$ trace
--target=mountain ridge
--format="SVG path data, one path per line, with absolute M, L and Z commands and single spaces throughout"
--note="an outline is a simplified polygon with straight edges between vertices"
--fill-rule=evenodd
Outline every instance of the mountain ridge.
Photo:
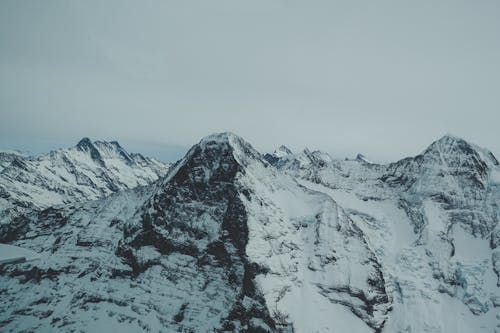
M 0 172 L 0 192 L 5 194 L 0 205 L 0 210 L 18 206 L 42 209 L 59 204 L 97 199 L 117 191 L 141 185 L 146 185 L 156 180 L 167 171 L 168 165 L 151 158 L 146 158 L 139 154 L 128 154 L 117 142 L 93 141 L 87 138 L 83 138 L 73 147 L 55 150 L 38 156 L 20 155 L 10 156 L 3 159 L 6 163 L 2 164 L 3 168 Z
M 19 220 L 9 242 L 42 253 L 40 261 L 0 268 L 1 291 L 8 300 L 1 308 L 0 326 L 9 331 L 55 329 L 63 331 L 110 328 L 141 331 L 244 332 L 277 332 L 280 327 L 292 327 L 297 332 L 327 332 L 333 330 L 363 332 L 437 331 L 447 332 L 491 331 L 500 326 L 500 294 L 498 287 L 500 264 L 498 214 L 500 186 L 492 176 L 499 168 L 484 152 L 471 151 L 459 141 L 445 139 L 420 155 L 387 165 L 375 165 L 353 160 L 335 160 L 319 151 L 304 151 L 270 159 L 237 135 L 225 132 L 207 136 L 194 146 L 160 178 L 150 184 L 129 189 L 98 200 L 51 208 Z M 69 304 L 70 312 L 61 304 Z

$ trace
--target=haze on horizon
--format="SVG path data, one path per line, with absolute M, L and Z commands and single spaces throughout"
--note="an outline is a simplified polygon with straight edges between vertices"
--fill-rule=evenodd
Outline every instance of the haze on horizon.
M 499 158 L 500 150 L 500 3 L 495 1 L 424 1 L 416 2 L 386 1 L 251 1 L 105 1 L 9 1 L 0 1 L 0 149 L 18 149 L 38 152 L 76 144 L 81 137 L 119 141 L 125 148 L 169 160 L 177 158 L 202 137 L 214 132 L 231 131 L 246 139 L 262 152 L 271 151 L 283 143 L 296 151 L 306 147 L 324 150 L 339 158 L 354 157 L 359 151 L 374 161 L 392 161 L 418 153 L 443 134 L 450 133 L 489 149 Z

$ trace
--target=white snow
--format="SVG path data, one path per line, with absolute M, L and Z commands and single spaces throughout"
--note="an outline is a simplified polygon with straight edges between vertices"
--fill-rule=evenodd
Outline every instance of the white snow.
M 240 196 L 248 214 L 249 239 L 246 249 L 247 260 L 264 268 L 254 279 L 273 317 L 283 316 L 294 328 L 296 333 L 334 332 L 372 332 L 385 321 L 381 332 L 393 333 L 398 332 L 494 332 L 500 330 L 500 294 L 494 269 L 498 265 L 499 250 L 491 248 L 490 240 L 498 223 L 500 171 L 486 150 L 478 150 L 478 154 L 488 167 L 488 173 L 475 173 L 470 167 L 477 157 L 454 153 L 460 139 L 449 136 L 434 144 L 417 159 L 385 166 L 358 162 L 354 160 L 338 161 L 319 151 L 306 150 L 295 155 L 283 148 L 274 155 L 283 159 L 283 170 L 278 170 L 259 160 L 259 153 L 234 134 L 222 133 L 203 138 L 198 147 L 203 150 L 215 145 L 228 144 L 234 148 L 234 157 L 245 169 L 238 176 L 236 185 L 251 194 Z M 40 269 L 70 269 L 70 273 L 61 275 L 56 281 L 46 279 L 34 284 L 20 282 L 20 277 L 0 276 L 0 281 L 11 299 L 9 305 L 0 306 L 3 313 L 10 313 L 11 307 L 22 308 L 44 296 L 58 295 L 50 319 L 67 316 L 78 323 L 71 327 L 93 331 L 160 331 L 187 301 L 186 318 L 192 330 L 204 332 L 218 325 L 237 296 L 220 278 L 225 272 L 223 267 L 211 266 L 200 273 L 195 257 L 178 253 L 163 255 L 152 245 L 133 250 L 140 264 L 158 263 L 134 279 L 106 277 L 112 269 L 131 270 L 115 252 L 123 233 L 123 226 L 139 222 L 146 201 L 154 190 L 161 192 L 163 186 L 180 167 L 180 162 L 170 174 L 154 186 L 119 193 L 102 200 L 86 203 L 72 212 L 68 222 L 54 235 L 31 230 L 27 238 L 16 242 L 20 247 L 0 244 L 0 260 L 25 256 L 29 260 L 40 257 Z M 29 172 L 13 170 L 3 184 L 12 193 L 47 206 L 69 200 L 73 194 L 86 199 L 110 194 L 101 177 L 104 171 L 123 189 L 149 183 L 155 176 L 153 168 L 134 169 L 123 162 L 115 149 L 97 142 L 106 167 L 103 171 L 89 155 L 76 150 L 57 152 L 34 162 L 27 161 Z M 220 223 L 211 214 L 211 210 L 202 208 L 200 214 L 185 221 L 187 228 L 199 227 L 207 236 L 198 245 L 202 247 L 219 237 Z M 7 324 L 10 330 L 28 330 L 38 325 L 41 332 L 53 329 L 49 322 L 28 315 Z M 379 276 L 387 294 L 386 302 L 378 299 L 370 313 L 360 294 L 369 299 L 381 295 L 368 281 Z M 82 295 L 102 297 L 105 301 L 84 303 Z M 62 158 L 67 157 L 78 166 L 79 178 Z M 200 172 L 202 182 L 210 179 L 211 171 L 207 167 Z M 74 267 L 89 274 L 75 279 Z M 94 244 L 93 247 L 75 246 L 77 240 Z M 71 306 L 86 310 L 67 314 Z M 57 237 L 64 237 L 59 248 L 54 249 Z M 34 305 L 29 309 L 42 310 L 46 305 Z M 253 318 L 252 323 L 265 326 L 262 321 Z M 453 214 L 459 217 L 458 222 L 452 219 Z M 181 242 L 186 235 L 178 234 Z M 4 197 L 0 204 L 6 206 Z

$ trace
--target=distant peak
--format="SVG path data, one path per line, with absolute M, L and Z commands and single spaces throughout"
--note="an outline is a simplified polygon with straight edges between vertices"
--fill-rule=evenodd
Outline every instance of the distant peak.
M 274 156 L 279 158 L 291 155 L 293 155 L 293 153 L 289 148 L 284 145 L 281 145 L 280 147 L 275 150 L 273 154 Z
M 120 145 L 118 141 L 114 140 L 115 141 L 111 141 L 110 144 L 116 147 L 116 148 L 123 149 L 121 145 Z
M 103 166 L 104 162 L 102 160 L 102 159 L 101 155 L 99 151 L 95 146 L 93 142 L 89 139 L 89 138 L 85 137 L 84 138 L 80 140 L 76 147 L 81 151 L 90 153 L 91 158 Z
M 77 147 L 84 149 L 88 148 L 93 147 L 93 143 L 92 142 L 88 137 L 84 137 L 78 142 Z
M 364 163 L 373 164 L 373 162 L 372 162 L 366 158 L 363 154 L 359 153 L 358 153 L 356 157 L 356 160 Z

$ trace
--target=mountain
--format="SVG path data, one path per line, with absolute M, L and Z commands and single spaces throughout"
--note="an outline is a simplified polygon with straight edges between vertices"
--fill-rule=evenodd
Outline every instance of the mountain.
M 92 142 L 89 138 L 84 138 L 74 147 L 54 151 L 35 157 L 12 153 L 0 153 L 0 163 L 2 167 L 0 171 L 0 211 L 10 209 L 15 210 L 20 208 L 43 209 L 58 204 L 64 204 L 98 199 L 119 191 L 149 184 L 165 174 L 168 169 L 168 165 L 135 153 L 130 154 L 115 141 L 110 142 L 100 141 Z
M 335 160 L 325 153 L 306 149 L 298 154 L 282 148 L 271 154 L 262 155 L 240 137 L 229 132 L 206 136 L 155 182 L 86 202 L 74 202 L 22 215 L 1 232 L 10 244 L 37 252 L 39 260 L 0 267 L 0 329 L 6 332 L 31 331 L 104 331 L 119 330 L 135 332 L 452 332 L 493 332 L 500 323 L 498 226 L 500 173 L 498 163 L 491 153 L 458 138 L 447 136 L 435 142 L 420 155 L 386 165 L 373 164 L 358 160 Z M 97 154 L 89 148 L 84 150 L 98 161 Z M 103 152 L 94 144 L 104 163 Z
M 356 157 L 356 160 L 362 162 L 370 164 L 374 163 L 372 162 L 366 158 L 363 154 L 358 153 Z
M 500 261 L 498 224 L 500 197 L 500 170 L 498 162 L 491 152 L 450 135 L 446 135 L 429 146 L 422 154 L 386 165 L 369 164 L 358 160 L 335 161 L 322 166 L 314 164 L 307 168 L 293 168 L 278 161 L 274 163 L 280 170 L 297 178 L 302 185 L 328 194 L 344 208 L 348 215 L 365 233 L 373 250 L 378 256 L 391 285 L 394 302 L 392 312 L 384 327 L 387 332 L 413 331 L 424 332 L 492 332 L 500 323 L 497 318 L 500 295 L 498 288 Z
M 22 158 L 27 157 L 26 155 L 16 151 L 0 151 L 0 172 L 6 167 L 12 163 L 16 158 Z

